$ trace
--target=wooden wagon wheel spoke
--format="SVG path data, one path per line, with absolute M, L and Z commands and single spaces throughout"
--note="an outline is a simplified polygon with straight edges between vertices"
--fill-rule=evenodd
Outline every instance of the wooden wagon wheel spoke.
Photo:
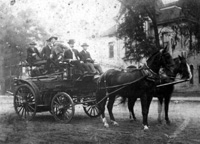
M 14 106 L 15 110 L 19 117 L 21 117 L 21 118 L 26 120 L 30 120 L 34 117 L 36 113 L 36 109 L 37 105 L 36 106 L 36 101 L 35 97 L 36 97 L 35 93 L 32 87 L 27 84 L 21 84 L 23 85 L 19 85 L 14 95 Z
M 75 108 L 74 105 L 73 101 L 70 96 L 66 93 L 62 92 L 58 93 L 52 98 L 51 106 L 51 110 L 52 114 L 56 120 L 61 122 L 68 123 L 69 123 L 74 115 Z
M 19 114 L 23 108 L 23 107 L 22 105 L 18 111 Z
M 58 103 L 59 106 L 61 103 L 58 96 L 57 98 L 56 98 L 56 99 Z M 56 102 L 56 101 L 55 100 L 55 102 Z
M 23 106 L 22 114 L 22 118 L 23 118 L 24 112 L 24 108 Z
M 94 102 L 86 103 L 84 106 L 83 104 L 83 108 L 86 114 L 90 117 L 94 118 L 99 116 L 100 114 L 100 112 L 98 108 L 95 104 L 96 104 L 95 100 Z

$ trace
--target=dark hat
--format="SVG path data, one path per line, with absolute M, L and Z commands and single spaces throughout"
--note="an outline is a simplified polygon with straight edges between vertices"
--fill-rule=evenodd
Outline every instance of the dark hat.
M 53 39 L 57 40 L 59 38 L 55 36 L 51 36 L 50 38 L 45 41 L 49 41 L 47 42 L 51 41 Z
M 74 44 L 75 43 L 74 39 L 70 39 L 68 42 L 68 44 Z
M 87 46 L 88 48 L 89 45 L 87 43 L 84 43 L 81 45 L 82 47 Z
M 29 45 L 38 45 L 34 42 L 30 42 L 32 43 L 29 43 Z

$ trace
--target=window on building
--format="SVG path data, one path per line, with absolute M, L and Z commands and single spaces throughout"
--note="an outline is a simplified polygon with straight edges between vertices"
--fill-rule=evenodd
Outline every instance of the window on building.
M 114 56 L 114 42 L 109 42 L 109 58 L 113 58 Z
M 194 76 L 193 78 L 194 69 L 193 65 L 190 65 L 191 73 L 192 73 L 192 77 L 190 81 L 190 84 L 194 84 Z
M 186 58 L 187 56 L 187 52 L 186 51 L 182 51 L 181 54 L 183 56 Z

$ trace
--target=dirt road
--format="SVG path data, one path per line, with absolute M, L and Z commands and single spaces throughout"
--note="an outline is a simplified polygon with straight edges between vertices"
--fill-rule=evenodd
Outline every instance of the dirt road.
M 63 124 L 55 122 L 54 118 L 48 112 L 42 113 L 37 114 L 33 121 L 26 122 L 19 119 L 15 113 L 12 102 L 12 98 L 0 98 L 0 143 L 9 143 L 14 144 L 18 143 L 25 144 L 51 143 L 82 144 L 94 144 L 99 143 L 106 144 L 104 143 L 113 144 L 164 144 L 168 143 L 170 144 L 174 143 L 185 144 L 200 144 L 200 102 L 178 102 L 176 101 L 171 103 L 170 106 L 169 114 L 172 124 L 169 126 L 164 123 L 162 124 L 158 124 L 157 119 L 157 102 L 153 101 L 151 105 L 149 116 L 149 120 L 150 130 L 145 133 L 142 129 L 142 122 L 140 102 L 138 101 L 135 106 L 135 110 L 137 121 L 133 122 L 129 122 L 129 116 L 128 111 L 126 106 L 119 105 L 115 106 L 113 110 L 116 118 L 120 125 L 118 127 L 110 125 L 110 128 L 104 128 L 100 118 L 90 119 L 84 112 L 81 105 L 76 106 L 76 110 L 75 115 L 70 124 Z

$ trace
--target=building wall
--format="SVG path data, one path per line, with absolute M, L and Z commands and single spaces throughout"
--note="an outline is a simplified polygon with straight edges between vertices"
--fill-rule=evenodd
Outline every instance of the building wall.
M 101 65 L 104 71 L 108 70 L 109 69 L 116 69 L 120 70 L 124 69 L 128 66 L 131 65 L 135 65 L 135 63 L 125 62 L 124 62 L 122 58 L 125 56 L 125 50 L 123 47 L 123 41 L 118 39 L 115 37 L 99 37 L 101 38 L 97 38 L 93 40 L 92 39 L 91 45 L 89 49 L 93 58 Z M 110 54 L 109 49 L 109 43 L 113 43 L 113 57 L 110 57 L 109 54 Z

